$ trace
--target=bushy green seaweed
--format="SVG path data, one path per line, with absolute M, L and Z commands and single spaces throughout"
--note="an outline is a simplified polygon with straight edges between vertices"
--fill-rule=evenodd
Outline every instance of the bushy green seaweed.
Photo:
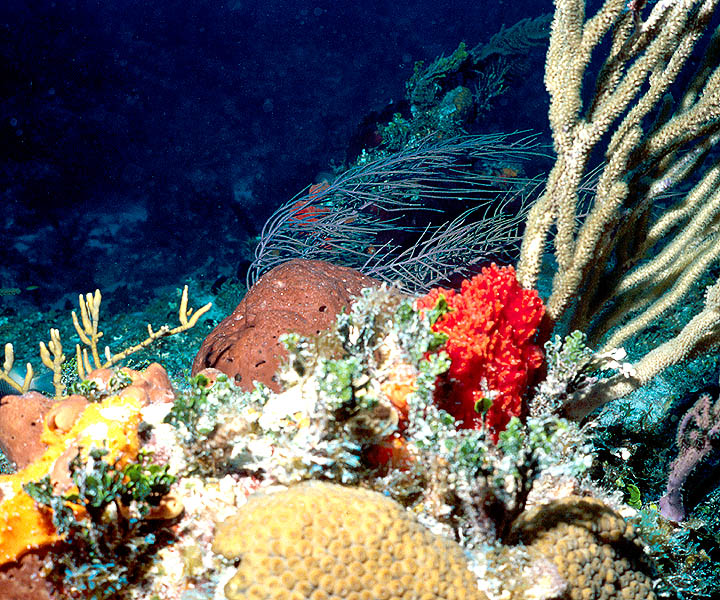
M 90 402 L 100 402 L 107 398 L 116 394 L 123 389 L 132 385 L 132 379 L 128 372 L 122 369 L 115 369 L 113 374 L 109 379 L 107 385 L 101 388 L 95 380 L 79 379 L 70 383 L 68 387 L 70 394 L 75 394 L 83 396 Z
M 66 548 L 54 554 L 53 569 L 48 578 L 64 593 L 63 597 L 102 600 L 113 598 L 133 580 L 140 578 L 144 559 L 156 551 L 159 533 L 168 538 L 168 532 L 149 529 L 141 518 L 168 493 L 175 479 L 166 465 L 152 464 L 150 454 L 140 453 L 137 461 L 120 468 L 118 463 L 104 460 L 109 451 L 105 448 L 90 448 L 86 459 L 77 455 L 69 464 L 70 474 L 75 488 L 65 494 L 56 494 L 49 476 L 26 484 L 22 487 L 36 502 L 50 510 L 53 523 L 58 533 L 63 536 Z M 88 518 L 78 516 L 72 506 L 84 508 Z M 136 516 L 124 517 L 120 507 L 124 507 Z
M 460 429 L 454 418 L 434 403 L 436 379 L 449 368 L 449 359 L 442 346 L 448 337 L 432 332 L 432 323 L 449 309 L 442 296 L 432 309 L 420 313 L 413 308 L 413 301 L 389 287 L 364 290 L 349 310 L 340 314 L 331 330 L 309 338 L 292 333 L 281 337 L 289 356 L 279 375 L 285 391 L 278 394 L 261 387 L 245 393 L 222 377 L 210 388 L 206 379 L 192 379 L 189 391 L 179 396 L 166 420 L 175 426 L 193 464 L 204 474 L 253 473 L 265 481 L 287 484 L 305 479 L 328 479 L 346 483 L 363 483 L 385 492 L 425 517 L 448 526 L 469 548 L 503 538 L 514 518 L 523 510 L 529 489 L 542 472 L 552 469 L 578 477 L 589 465 L 587 446 L 577 427 L 552 415 L 534 418 L 525 423 L 513 418 L 496 447 L 483 430 Z M 407 417 L 400 432 L 398 421 L 378 387 L 377 379 L 400 363 L 414 370 L 413 388 L 407 396 Z M 378 461 L 377 448 L 389 449 L 393 442 L 404 447 L 405 457 Z
M 454 52 L 448 56 L 439 56 L 433 62 L 426 66 L 422 60 L 415 63 L 413 73 L 406 83 L 407 97 L 414 104 L 426 109 L 435 102 L 438 94 L 442 89 L 438 81 L 459 70 L 463 62 L 468 61 L 469 55 L 465 42 L 461 42 Z

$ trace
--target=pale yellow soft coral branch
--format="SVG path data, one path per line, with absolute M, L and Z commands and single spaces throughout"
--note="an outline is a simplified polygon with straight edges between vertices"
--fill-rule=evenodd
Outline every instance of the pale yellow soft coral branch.
M 557 159 L 544 192 L 529 213 L 516 275 L 524 287 L 536 287 L 549 240 L 553 240 L 557 265 L 547 309 L 549 321 L 591 331 L 601 337 L 611 326 L 628 320 L 607 344 L 622 343 L 681 302 L 712 265 L 720 261 L 720 195 L 717 191 L 717 166 L 703 172 L 702 161 L 718 145 L 720 128 L 720 79 L 718 31 L 705 49 L 707 55 L 677 103 L 669 95 L 698 41 L 704 37 L 719 0 L 662 0 L 648 6 L 638 1 L 630 8 L 625 0 L 606 0 L 594 15 L 587 17 L 585 0 L 557 0 L 546 64 L 545 82 L 550 96 L 549 117 Z M 637 376 L 631 381 L 604 383 L 591 404 L 595 406 L 645 383 L 670 364 L 697 353 L 720 333 L 715 321 L 718 311 L 710 301 L 700 315 L 671 341 L 649 353 L 635 365 Z M 592 206 L 586 216 L 579 218 L 582 186 L 588 173 L 590 158 L 602 150 L 606 158 L 596 183 Z M 590 99 L 584 103 L 583 82 L 590 80 L 590 59 L 607 36 L 612 37 Z M 652 205 L 667 192 L 689 181 L 697 187 L 665 210 L 665 217 L 658 219 Z
M 103 334 L 98 328 L 99 320 L 99 309 L 102 297 L 99 290 L 95 290 L 95 295 L 87 294 L 85 300 L 80 295 L 79 300 L 82 322 L 82 328 L 74 310 L 72 314 L 73 323 L 81 341 L 89 347 L 93 362 L 91 362 L 86 348 L 81 349 L 80 345 L 76 345 L 76 350 L 78 374 L 82 379 L 89 372 L 96 368 L 107 368 L 116 364 L 128 356 L 148 346 L 157 339 L 181 333 L 195 326 L 200 317 L 212 308 L 211 302 L 195 311 L 188 309 L 188 285 L 183 290 L 178 312 L 180 324 L 174 328 L 164 325 L 155 331 L 149 323 L 147 326 L 148 336 L 145 340 L 118 353 L 113 354 L 108 346 L 105 347 L 105 361 L 101 360 L 97 345 L 98 341 Z
M 213 303 L 209 303 L 196 310 L 188 307 L 188 285 L 183 290 L 178 311 L 179 325 L 173 328 L 163 325 L 155 331 L 151 324 L 147 325 L 148 337 L 143 341 L 120 352 L 113 354 L 106 345 L 103 360 L 98 349 L 98 342 L 103 335 L 99 328 L 100 310 L 102 296 L 99 290 L 79 297 L 80 318 L 73 310 L 72 319 L 77 333 L 86 348 L 76 345 L 77 372 L 82 380 L 89 372 L 97 368 L 107 368 L 115 365 L 130 355 L 148 346 L 157 339 L 181 333 L 195 326 L 200 318 L 211 309 Z M 49 343 L 40 342 L 40 354 L 43 364 L 52 371 L 56 398 L 60 398 L 65 392 L 65 386 L 62 381 L 62 366 L 66 360 L 58 329 L 51 329 Z M 0 375 L 0 379 L 22 395 L 30 389 L 34 375 L 32 364 L 27 362 L 23 383 L 17 382 L 13 376 L 14 353 L 13 344 L 7 343 L 4 349 L 4 360 Z

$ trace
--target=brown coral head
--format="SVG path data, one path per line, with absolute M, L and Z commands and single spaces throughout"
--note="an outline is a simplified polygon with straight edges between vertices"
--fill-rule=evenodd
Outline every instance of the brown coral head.
M 316 260 L 293 259 L 268 271 L 254 284 L 232 314 L 227 317 L 207 336 L 193 362 L 192 371 L 193 376 L 208 367 L 217 368 L 235 380 L 245 390 L 252 390 L 257 380 L 278 393 L 282 386 L 275 376 L 286 351 L 280 340 L 282 334 L 293 332 L 306 336 L 314 336 L 331 327 L 340 312 L 350 306 L 353 297 L 359 294 L 363 288 L 375 286 L 380 283 L 354 269 Z
M 110 368 L 99 368 L 93 370 L 86 375 L 86 380 L 96 383 L 99 389 L 103 390 L 107 390 L 110 380 L 115 374 L 114 370 Z
M 46 449 L 46 445 L 40 441 L 45 415 L 55 406 L 55 401 L 44 396 L 37 392 L 29 392 L 22 396 L 12 395 L 3 397 L 0 401 L 0 448 L 11 462 L 15 463 L 18 469 L 24 468 L 40 457 Z
M 159 363 L 152 363 L 143 371 L 138 371 L 124 367 L 117 371 L 130 378 L 131 382 L 130 386 L 124 388 L 119 392 L 121 396 L 139 394 L 146 404 L 173 402 L 175 397 L 172 385 L 165 369 Z M 117 374 L 113 369 L 94 369 L 87 375 L 87 379 L 96 383 L 101 390 L 108 391 L 111 378 Z

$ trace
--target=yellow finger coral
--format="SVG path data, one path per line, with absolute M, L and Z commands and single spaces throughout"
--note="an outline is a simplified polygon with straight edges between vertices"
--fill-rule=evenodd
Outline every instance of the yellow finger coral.
M 480 591 L 461 547 L 452 541 L 436 536 L 421 525 L 398 503 L 377 492 L 316 481 L 296 485 L 285 491 L 252 496 L 239 513 L 218 525 L 212 550 L 230 559 L 240 559 L 239 568 L 223 589 L 228 600 L 270 599 L 281 598 L 300 600 L 383 600 L 406 598 L 425 600 L 486 600 L 485 594 Z
M 561 597 L 570 600 L 654 600 L 656 596 L 652 590 L 652 582 L 641 559 L 643 552 L 632 526 L 626 523 L 623 518 L 600 500 L 576 496 L 571 496 L 534 508 L 522 514 L 513 525 L 512 537 L 526 545 L 531 558 L 552 561 L 566 584 L 566 594 Z

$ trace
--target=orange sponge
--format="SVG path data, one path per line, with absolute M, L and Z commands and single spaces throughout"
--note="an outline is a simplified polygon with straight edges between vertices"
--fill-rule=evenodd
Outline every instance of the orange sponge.
M 478 429 L 486 426 L 494 442 L 513 416 L 522 416 L 526 413 L 523 397 L 545 360 L 540 346 L 534 339 L 544 313 L 544 306 L 536 291 L 523 289 L 518 282 L 513 267 L 501 267 L 494 264 L 481 270 L 480 274 L 463 282 L 459 293 L 449 289 L 435 288 L 415 303 L 419 310 L 431 310 L 442 295 L 451 310 L 436 321 L 432 328 L 449 336 L 444 348 L 452 362 L 443 384 L 436 387 L 436 399 L 440 406 L 462 422 L 462 427 Z M 482 408 L 488 399 L 492 402 L 484 415 Z
M 100 403 L 88 405 L 69 431 L 63 434 L 45 425 L 41 440 L 49 446 L 40 458 L 15 474 L 0 477 L 0 565 L 15 561 L 28 551 L 47 546 L 61 539 L 53 527 L 51 515 L 46 509 L 38 507 L 22 488 L 23 484 L 39 480 L 49 474 L 54 485 L 59 485 L 71 481 L 63 471 L 67 469 L 68 455 L 80 454 L 85 457 L 92 446 L 99 447 L 106 445 L 109 452 L 107 459 L 111 461 L 119 460 L 119 467 L 137 458 L 139 440 L 137 430 L 141 417 L 140 411 L 145 403 L 141 393 L 125 390 L 122 395 L 109 397 Z

